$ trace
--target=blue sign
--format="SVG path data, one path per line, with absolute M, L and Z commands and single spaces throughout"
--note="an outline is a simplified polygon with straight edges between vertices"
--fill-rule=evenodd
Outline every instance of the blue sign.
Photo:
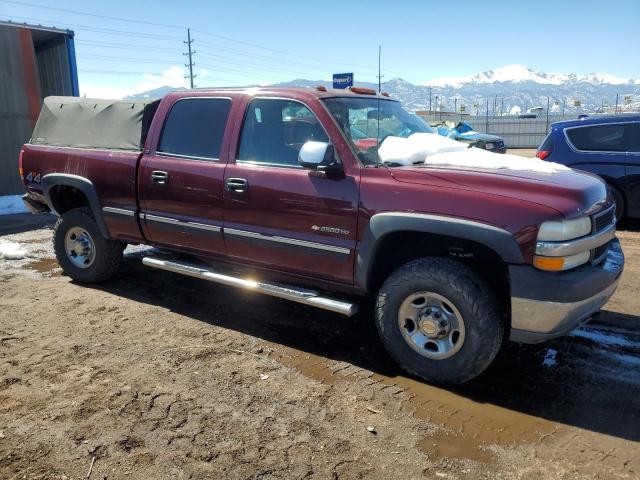
M 353 86 L 353 73 L 341 73 L 337 74 L 333 74 L 333 89 L 345 89 L 349 87 Z

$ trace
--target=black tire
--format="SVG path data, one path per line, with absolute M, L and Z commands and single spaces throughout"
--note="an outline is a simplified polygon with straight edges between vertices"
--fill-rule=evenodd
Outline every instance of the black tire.
M 390 354 L 402 368 L 408 372 L 429 382 L 443 384 L 459 384 L 469 381 L 484 371 L 493 361 L 501 346 L 505 330 L 498 303 L 491 293 L 487 284 L 475 271 L 456 261 L 440 258 L 423 258 L 408 263 L 394 271 L 384 283 L 379 292 L 376 304 L 376 323 L 381 340 Z M 460 349 L 447 358 L 435 359 L 427 358 L 414 350 L 404 338 L 398 322 L 399 310 L 403 301 L 413 294 L 422 291 L 435 293 L 449 300 L 462 316 L 466 332 Z
M 57 260 L 65 275 L 80 283 L 98 283 L 106 280 L 113 276 L 119 269 L 123 255 L 122 242 L 110 240 L 103 237 L 89 208 L 76 208 L 66 212 L 59 218 L 54 227 L 53 245 Z M 84 268 L 75 265 L 68 256 L 65 246 L 65 239 L 68 231 L 76 226 L 85 230 L 91 237 L 94 246 L 95 256 L 92 264 Z
M 625 215 L 625 202 L 622 194 L 617 187 L 610 185 L 611 193 L 615 201 L 616 205 L 615 212 L 616 220 L 619 221 L 623 219 Z

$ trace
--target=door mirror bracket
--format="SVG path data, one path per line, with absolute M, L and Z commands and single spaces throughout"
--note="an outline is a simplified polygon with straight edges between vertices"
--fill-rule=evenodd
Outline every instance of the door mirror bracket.
M 304 143 L 300 150 L 298 159 L 299 163 L 302 167 L 311 171 L 310 173 L 314 172 L 320 176 L 336 176 L 336 174 L 342 174 L 342 167 L 339 160 L 336 158 L 333 146 L 326 142 L 309 141 Z

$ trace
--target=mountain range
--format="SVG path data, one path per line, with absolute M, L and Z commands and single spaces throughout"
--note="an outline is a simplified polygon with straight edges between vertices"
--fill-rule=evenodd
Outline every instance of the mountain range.
M 417 85 L 400 78 L 382 83 L 382 90 L 399 100 L 410 110 L 423 110 L 462 111 L 474 114 L 485 114 L 488 106 L 489 114 L 519 114 L 537 107 L 546 108 L 548 102 L 551 113 L 576 113 L 614 110 L 617 96 L 618 100 L 618 111 L 640 110 L 640 79 L 624 79 L 605 73 L 594 73 L 582 75 L 559 73 L 542 73 L 518 64 L 461 77 L 448 77 L 436 78 Z M 291 81 L 279 83 L 273 86 L 314 87 L 320 85 L 331 88 L 331 81 L 321 80 L 296 79 Z M 134 95 L 130 98 L 156 97 L 165 94 L 171 87 L 162 88 Z M 357 86 L 378 89 L 378 84 L 357 81 L 357 72 L 355 78 Z

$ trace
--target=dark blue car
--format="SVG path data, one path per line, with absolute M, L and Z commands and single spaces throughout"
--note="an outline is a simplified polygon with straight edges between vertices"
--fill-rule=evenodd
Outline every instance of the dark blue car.
M 619 115 L 615 116 L 596 116 L 575 120 L 552 123 L 549 133 L 538 149 L 536 156 L 541 159 L 555 162 L 597 174 L 607 182 L 616 201 L 616 215 L 618 219 L 623 217 L 640 218 L 640 115 Z

